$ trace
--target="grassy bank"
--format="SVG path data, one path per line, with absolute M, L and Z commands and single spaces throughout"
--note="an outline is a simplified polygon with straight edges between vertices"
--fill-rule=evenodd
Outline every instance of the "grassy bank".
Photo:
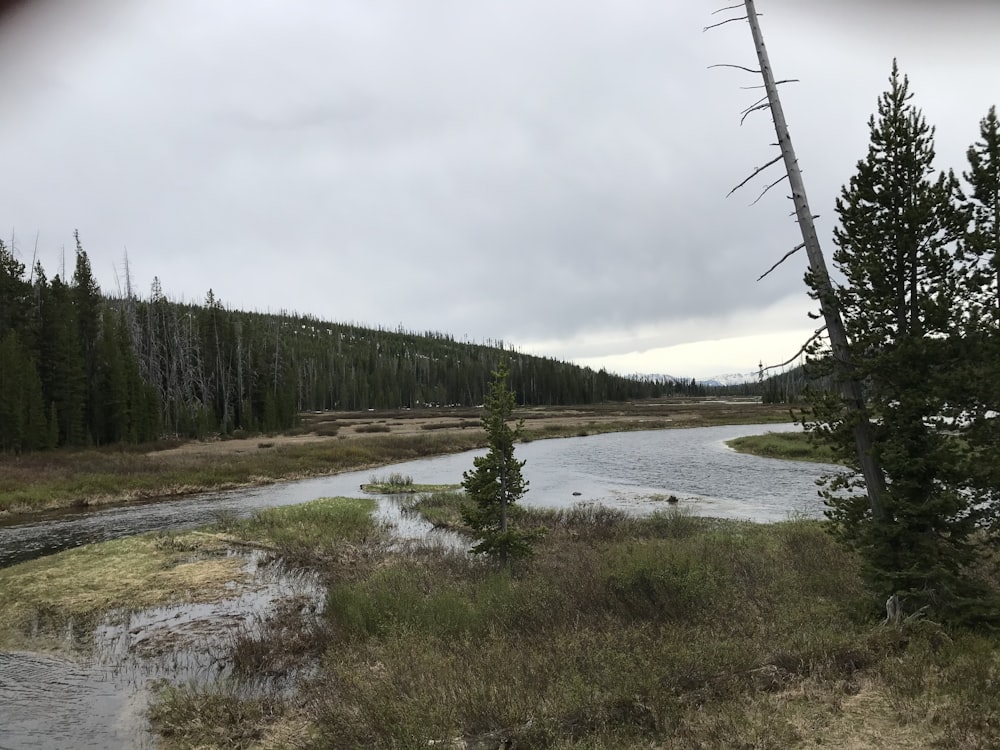
M 478 427 L 477 409 L 307 414 L 292 435 L 186 443 L 166 442 L 155 445 L 41 452 L 25 456 L 0 455 L 0 513 L 26 513 L 47 509 L 168 496 L 369 468 L 395 462 L 483 447 L 485 434 Z M 788 421 L 787 408 L 750 403 L 666 403 L 653 402 L 572 408 L 530 408 L 517 412 L 525 421 L 524 440 L 595 434 L 605 432 L 729 424 Z
M 765 434 L 741 437 L 725 442 L 728 446 L 739 452 L 770 458 L 827 463 L 836 463 L 835 456 L 828 446 L 816 440 L 811 434 L 804 432 L 791 432 L 777 433 L 769 432 Z
M 83 636 L 104 613 L 111 610 L 133 610 L 169 602 L 210 601 L 225 591 L 228 583 L 242 579 L 239 558 L 225 556 L 226 544 L 220 539 L 205 534 L 187 533 L 178 535 L 146 535 L 76 548 L 54 555 L 0 569 L 0 649 L 7 650 L 30 647 L 35 649 L 62 648 L 72 646 L 64 638 L 69 633 Z
M 28 512 L 32 510 L 173 495 L 355 470 L 401 461 L 471 449 L 481 445 L 481 436 L 471 432 L 452 434 L 440 433 L 415 436 L 383 435 L 282 445 L 269 445 L 266 441 L 241 453 L 142 453 L 118 450 L 97 450 L 45 453 L 3 460 L 0 481 L 0 512 Z
M 879 626 L 876 601 L 859 582 L 856 561 L 828 538 L 819 522 L 798 521 L 767 525 L 713 521 L 670 512 L 640 520 L 597 507 L 563 512 L 524 512 L 528 523 L 549 529 L 534 559 L 510 571 L 437 550 L 394 551 L 383 545 L 366 545 L 367 554 L 333 555 L 336 544 L 318 545 L 303 520 L 269 514 L 235 532 L 285 545 L 301 563 L 319 569 L 329 584 L 323 636 L 307 639 L 319 669 L 294 699 L 243 699 L 232 684 L 208 691 L 180 688 L 165 692 L 153 715 L 168 747 L 447 748 L 803 748 L 821 745 L 840 748 L 993 747 L 1000 743 L 1000 695 L 991 688 L 1000 665 L 996 639 L 918 621 L 900 628 Z M 284 631 L 269 635 L 253 650 L 278 656 L 288 643 L 303 642 Z

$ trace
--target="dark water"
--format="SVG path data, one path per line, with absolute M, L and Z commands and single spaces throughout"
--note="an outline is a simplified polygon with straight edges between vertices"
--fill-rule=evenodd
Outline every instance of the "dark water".
M 675 495 L 683 507 L 696 514 L 768 522 L 783 520 L 793 514 L 820 516 L 822 509 L 814 481 L 830 466 L 761 458 L 737 453 L 724 446 L 724 441 L 739 436 L 798 429 L 792 425 L 747 425 L 609 434 L 534 442 L 517 446 L 515 454 L 526 462 L 523 472 L 531 484 L 523 504 L 562 508 L 578 502 L 597 502 L 644 514 L 664 507 L 664 496 Z M 221 514 L 249 515 L 262 508 L 299 503 L 325 496 L 362 496 L 359 486 L 373 476 L 397 472 L 411 476 L 417 484 L 460 483 L 463 472 L 472 468 L 472 459 L 479 451 L 401 463 L 381 469 L 223 492 L 211 492 L 165 501 L 56 512 L 46 517 L 32 516 L 25 520 L 7 519 L 0 525 L 0 567 L 72 547 L 150 531 L 184 529 L 212 523 Z

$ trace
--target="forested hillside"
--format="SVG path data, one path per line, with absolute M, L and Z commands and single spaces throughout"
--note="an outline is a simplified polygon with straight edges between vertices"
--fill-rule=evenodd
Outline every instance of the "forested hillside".
M 449 334 L 394 331 L 319 321 L 313 317 L 228 310 L 209 290 L 203 306 L 170 301 L 155 280 L 148 299 L 139 299 L 127 285 L 124 296 L 105 297 L 94 279 L 88 258 L 78 238 L 72 279 L 48 278 L 39 263 L 28 273 L 13 251 L 0 242 L 0 450 L 18 452 L 65 446 L 148 441 L 166 434 L 196 437 L 242 429 L 271 431 L 290 427 L 301 410 L 389 408 L 481 404 L 490 375 L 503 359 L 509 362 L 512 386 L 520 404 L 565 405 L 654 397 L 684 391 L 696 386 L 651 378 L 627 378 L 505 348 L 500 341 L 496 345 L 456 342 Z

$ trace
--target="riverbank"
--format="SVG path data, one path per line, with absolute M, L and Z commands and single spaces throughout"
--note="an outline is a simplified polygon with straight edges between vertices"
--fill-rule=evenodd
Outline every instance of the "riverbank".
M 27 514 L 63 507 L 86 506 L 181 495 L 373 468 L 398 461 L 464 451 L 485 445 L 478 409 L 458 408 L 369 412 L 304 414 L 297 429 L 286 434 L 86 450 L 42 452 L 25 456 L 0 456 L 0 515 Z M 518 410 L 516 416 L 525 420 L 524 440 L 531 440 L 608 432 L 791 421 L 787 406 L 743 402 L 703 401 L 682 403 L 657 401 L 575 407 L 539 407 Z
M 302 748 L 435 747 L 450 748 L 543 747 L 571 749 L 729 747 L 945 748 L 992 747 L 1000 743 L 1000 697 L 991 685 L 1000 664 L 996 638 L 945 628 L 920 620 L 893 627 L 879 625 L 879 604 L 861 582 L 857 560 L 825 534 L 820 521 L 791 521 L 766 525 L 698 518 L 672 511 L 641 519 L 594 506 L 562 511 L 520 509 L 519 523 L 547 529 L 532 559 L 509 571 L 436 546 L 387 544 L 357 501 L 333 499 L 265 511 L 252 520 L 227 520 L 202 536 L 262 547 L 315 573 L 326 586 L 325 606 L 317 617 L 289 616 L 272 626 L 245 633 L 217 658 L 234 667 L 225 683 L 165 686 L 150 714 L 163 748 Z M 264 694 L 246 689 L 262 676 L 287 670 L 290 663 L 312 665 L 294 691 Z M 169 535 L 130 552 L 138 569 L 149 556 L 171 570 L 182 563 L 160 557 L 167 550 L 185 547 L 191 536 Z M 72 586 L 31 602 L 40 612 L 58 611 Z M 21 578 L 27 564 L 8 569 L 0 592 Z M 37 574 L 54 560 L 36 561 Z
M 805 432 L 789 432 L 783 433 L 769 432 L 764 434 L 740 437 L 726 441 L 726 445 L 739 452 L 767 458 L 832 464 L 840 462 L 830 447 L 817 440 L 812 434 Z

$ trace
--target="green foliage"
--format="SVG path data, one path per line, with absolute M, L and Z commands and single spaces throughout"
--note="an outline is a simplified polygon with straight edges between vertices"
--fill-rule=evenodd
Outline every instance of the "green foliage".
M 496 555 L 504 564 L 512 558 L 530 556 L 537 533 L 513 529 L 511 523 L 511 506 L 526 493 L 528 485 L 521 472 L 524 462 L 514 458 L 514 445 L 523 426 L 523 421 L 510 425 L 516 403 L 515 396 L 508 384 L 509 372 L 506 364 L 502 364 L 494 373 L 484 403 L 485 413 L 481 421 L 487 437 L 488 449 L 487 454 L 474 458 L 474 470 L 463 473 L 462 487 L 474 504 L 463 509 L 463 521 L 473 529 L 478 540 L 471 551 L 475 553 Z
M 36 367 L 27 350 L 22 344 L 16 330 L 9 330 L 0 340 L 0 451 L 27 452 L 44 448 L 46 444 L 48 431 L 40 381 Z
M 927 604 L 937 617 L 958 619 L 983 610 L 986 588 L 969 573 L 981 546 L 972 543 L 996 505 L 970 470 L 968 455 L 988 449 L 967 427 L 972 424 L 985 432 L 985 410 L 1000 403 L 983 399 L 980 381 L 995 382 L 996 360 L 974 324 L 988 275 L 968 272 L 968 219 L 971 213 L 961 207 L 961 191 L 953 172 L 933 175 L 934 132 L 911 102 L 909 84 L 894 62 L 888 91 L 879 98 L 877 115 L 870 118 L 870 149 L 836 203 L 840 224 L 835 230 L 834 263 L 847 282 L 835 292 L 854 355 L 851 377 L 864 383 L 867 405 L 876 417 L 873 438 L 875 456 L 887 479 L 883 518 L 874 516 L 857 474 L 833 478 L 826 488 L 827 514 L 840 538 L 863 554 L 869 580 L 884 596 L 898 592 L 908 612 Z M 825 391 L 814 396 L 810 426 L 845 464 L 857 468 L 850 411 L 839 397 Z M 981 209 L 975 226 L 992 226 Z M 990 196 L 986 177 L 975 193 Z

